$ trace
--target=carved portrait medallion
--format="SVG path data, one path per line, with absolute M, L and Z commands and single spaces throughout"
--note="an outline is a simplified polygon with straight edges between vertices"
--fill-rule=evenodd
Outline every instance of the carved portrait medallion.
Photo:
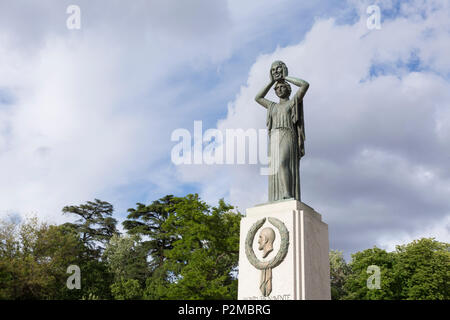
M 254 223 L 247 233 L 245 244 L 245 252 L 248 260 L 255 268 L 261 270 L 260 290 L 264 296 L 269 296 L 272 290 L 272 269 L 282 263 L 287 254 L 289 245 L 289 233 L 283 222 L 276 218 L 270 217 L 266 219 L 279 230 L 281 241 L 280 247 L 275 257 L 268 261 L 261 261 L 257 258 L 253 249 L 253 244 L 256 233 L 262 226 L 265 222 L 266 218 L 261 219 Z M 273 250 L 273 243 L 275 239 L 275 233 L 271 227 L 266 227 L 261 232 L 258 241 L 258 249 L 263 251 L 263 259 Z

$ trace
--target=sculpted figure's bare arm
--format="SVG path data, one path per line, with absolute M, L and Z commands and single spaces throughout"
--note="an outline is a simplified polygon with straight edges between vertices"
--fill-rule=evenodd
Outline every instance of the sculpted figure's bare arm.
M 271 103 L 273 102 L 269 101 L 271 100 L 265 99 L 265 97 L 270 89 L 273 85 L 275 81 L 273 80 L 272 80 L 256 95 L 255 100 L 257 103 L 266 108 L 268 108 Z
M 309 87 L 309 83 L 306 81 L 298 78 L 286 76 L 284 79 L 289 82 L 299 87 L 299 88 L 295 94 L 295 97 L 299 99 L 299 100 L 303 99 L 303 98 L 307 91 Z

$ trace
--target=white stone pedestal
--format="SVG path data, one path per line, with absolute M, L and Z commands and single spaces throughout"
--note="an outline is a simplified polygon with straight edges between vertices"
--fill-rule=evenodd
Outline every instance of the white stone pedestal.
M 330 284 L 329 255 L 328 225 L 321 220 L 321 215 L 305 204 L 296 200 L 286 200 L 257 206 L 246 209 L 246 217 L 241 220 L 238 289 L 238 300 L 259 300 L 263 299 L 284 300 L 331 300 Z M 245 243 L 248 232 L 256 222 L 269 217 L 273 217 L 283 222 L 289 233 L 289 244 L 287 253 L 283 261 L 276 267 L 272 269 L 272 290 L 268 296 L 264 296 L 260 290 L 260 280 L 262 271 L 255 268 L 248 259 L 245 250 Z M 280 231 L 266 219 L 263 225 L 256 231 L 253 241 L 253 250 L 259 261 L 271 261 L 279 251 L 281 243 Z M 262 259 L 262 251 L 258 249 L 258 239 L 261 232 L 266 227 L 272 228 L 275 232 L 275 239 L 273 243 L 273 251 Z

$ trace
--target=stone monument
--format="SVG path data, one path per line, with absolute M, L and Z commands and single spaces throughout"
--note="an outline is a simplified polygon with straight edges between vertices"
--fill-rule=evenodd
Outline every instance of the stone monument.
M 275 61 L 270 68 L 270 81 L 256 96 L 255 101 L 267 109 L 267 125 L 269 137 L 269 145 L 268 149 L 270 164 L 268 203 L 255 206 L 246 210 L 246 217 L 241 220 L 238 289 L 238 300 L 258 300 L 267 299 L 288 300 L 331 299 L 330 285 L 328 225 L 323 222 L 320 214 L 300 200 L 300 160 L 304 154 L 305 129 L 303 111 L 303 99 L 309 87 L 308 83 L 304 80 L 288 76 L 288 67 L 281 61 Z M 265 98 L 272 85 L 279 99 L 279 104 Z M 291 90 L 290 82 L 299 88 L 291 99 Z

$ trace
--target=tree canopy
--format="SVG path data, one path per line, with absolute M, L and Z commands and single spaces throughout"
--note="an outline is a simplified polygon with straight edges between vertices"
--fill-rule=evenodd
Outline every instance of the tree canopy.
M 239 240 L 239 226 L 242 215 L 222 199 L 214 207 L 201 200 L 197 194 L 190 194 L 184 197 L 166 196 L 147 204 L 137 203 L 135 208 L 128 209 L 128 214 L 123 223 L 125 234 L 119 234 L 113 206 L 109 203 L 98 199 L 76 206 L 65 206 L 62 212 L 76 217 L 75 222 L 58 225 L 50 225 L 33 218 L 23 221 L 0 221 L 0 299 L 233 299 L 237 299 Z M 354 253 L 350 262 L 346 262 L 341 251 L 330 251 L 330 278 L 332 299 L 362 300 L 381 299 L 389 300 L 400 299 L 450 299 L 450 245 L 433 239 L 423 238 L 404 245 L 397 246 L 395 251 L 391 252 L 375 247 Z M 79 266 L 81 278 L 81 289 L 69 289 L 66 284 L 69 276 L 67 270 L 70 265 Z M 379 281 L 375 287 L 368 284 L 375 276 Z
M 342 289 L 344 294 L 338 298 L 346 299 L 367 300 L 448 300 L 450 296 L 450 257 L 449 244 L 436 241 L 432 238 L 423 238 L 404 245 L 399 245 L 393 253 L 376 247 L 352 254 L 352 260 L 348 265 L 350 271 L 345 280 Z M 377 266 L 380 270 L 380 289 L 369 288 L 367 282 L 369 275 L 368 270 L 369 266 Z

